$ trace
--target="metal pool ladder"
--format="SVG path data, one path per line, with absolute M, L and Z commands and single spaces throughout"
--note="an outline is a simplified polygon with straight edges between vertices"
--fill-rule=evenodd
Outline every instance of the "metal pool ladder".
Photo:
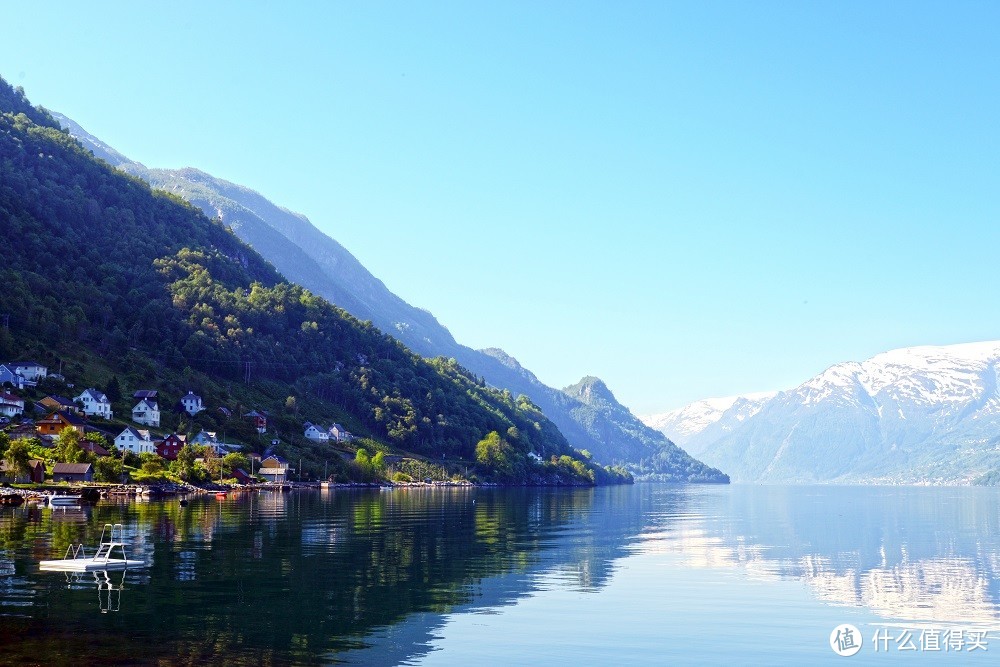
M 122 560 L 128 561 L 125 551 L 123 530 L 123 526 L 120 522 L 115 524 L 105 524 L 102 530 L 101 540 L 98 548 L 92 560 L 97 561 L 103 560 L 106 563 L 111 557 L 112 552 L 116 547 L 120 548 L 122 555 Z M 107 540 L 104 538 L 107 534 Z

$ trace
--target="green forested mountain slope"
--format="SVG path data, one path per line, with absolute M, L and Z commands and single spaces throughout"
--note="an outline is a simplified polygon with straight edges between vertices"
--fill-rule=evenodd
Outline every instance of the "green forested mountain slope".
M 346 249 L 314 226 L 306 217 L 276 205 L 255 191 L 191 168 L 173 170 L 149 168 L 119 153 L 66 116 L 55 114 L 60 123 L 99 157 L 157 187 L 182 197 L 212 217 L 220 217 L 241 239 L 259 251 L 289 279 L 336 303 L 359 319 L 369 320 L 421 355 L 450 357 L 494 386 L 527 396 L 554 422 L 574 447 L 591 451 L 597 461 L 606 464 L 622 464 L 633 472 L 658 478 L 687 481 L 688 457 L 665 438 L 634 436 L 646 427 L 625 409 L 617 412 L 618 429 L 594 428 L 589 417 L 593 409 L 575 398 L 538 380 L 534 374 L 500 349 L 474 350 L 455 341 L 450 332 L 427 311 L 407 304 L 373 275 Z M 698 472 L 689 481 L 704 479 Z
M 432 456 L 475 457 L 475 444 L 493 430 L 504 435 L 517 471 L 531 450 L 544 456 L 576 455 L 555 426 L 530 402 L 490 388 L 452 361 L 422 359 L 393 339 L 301 287 L 287 283 L 275 269 L 220 222 L 210 220 L 191 205 L 107 166 L 60 129 L 46 112 L 32 108 L 22 94 L 0 79 L 0 217 L 6 241 L 0 247 L 0 312 L 9 316 L 9 329 L 0 331 L 0 354 L 74 357 L 81 368 L 89 367 L 79 356 L 96 355 L 110 372 L 132 374 L 138 364 L 148 369 L 150 384 L 171 373 L 198 380 L 201 376 L 223 385 L 243 383 L 248 376 L 263 387 L 278 385 L 346 412 L 371 435 L 396 447 Z

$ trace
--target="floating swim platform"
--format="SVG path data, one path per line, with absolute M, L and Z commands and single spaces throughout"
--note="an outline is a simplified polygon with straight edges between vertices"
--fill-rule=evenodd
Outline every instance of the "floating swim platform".
M 100 543 L 94 556 L 87 557 L 83 544 L 71 544 L 62 559 L 50 560 L 44 560 L 40 562 L 40 570 L 47 571 L 80 572 L 115 570 L 146 567 L 147 563 L 141 560 L 128 559 L 123 538 L 123 524 L 105 524 L 102 534 Z M 117 552 L 122 555 L 117 558 Z

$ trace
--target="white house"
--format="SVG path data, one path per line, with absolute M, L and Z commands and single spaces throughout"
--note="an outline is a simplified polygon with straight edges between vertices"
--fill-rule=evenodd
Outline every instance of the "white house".
M 542 463 L 544 459 L 540 455 L 533 451 L 532 451 L 527 454 L 529 459 L 536 463 Z
M 10 364 L 13 370 L 29 381 L 36 382 L 48 376 L 48 370 L 46 366 L 33 361 L 22 361 Z
M 190 440 L 190 444 L 205 445 L 214 445 L 218 443 L 217 432 L 210 432 L 202 430 Z
M 184 411 L 193 416 L 204 409 L 202 397 L 189 390 L 187 394 L 180 401 Z
M 304 433 L 304 437 L 311 440 L 319 442 L 328 441 L 330 436 L 328 432 L 310 423 L 306 423 L 306 427 Z
M 24 404 L 24 400 L 15 395 L 5 392 L 0 394 L 0 415 L 10 418 L 23 414 Z
M 122 450 L 131 452 L 135 454 L 150 453 L 156 453 L 156 448 L 154 443 L 148 430 L 137 430 L 130 426 L 114 439 L 115 446 Z
M 350 441 L 353 437 L 351 433 L 347 431 L 344 427 L 337 423 L 334 423 L 329 430 L 329 434 L 330 438 L 338 442 L 345 442 Z
M 132 408 L 132 420 L 139 424 L 154 427 L 159 427 L 160 423 L 160 411 L 156 402 L 148 399 L 143 399 Z
M 209 432 L 203 430 L 190 440 L 191 444 L 199 445 L 211 448 L 215 454 L 222 456 L 237 449 L 240 445 L 234 445 L 225 443 L 218 440 L 216 432 Z
M 84 414 L 91 416 L 98 416 L 107 419 L 111 419 L 113 415 L 110 401 L 104 393 L 94 388 L 88 388 L 78 396 L 73 398 L 82 404 Z
M 22 414 L 24 409 L 25 403 L 23 399 L 16 395 L 6 392 L 0 392 L 0 408 L 3 414 L 9 417 Z

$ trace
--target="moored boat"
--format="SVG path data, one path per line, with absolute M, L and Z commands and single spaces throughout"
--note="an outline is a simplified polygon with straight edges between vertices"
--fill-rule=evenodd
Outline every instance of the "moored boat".
M 50 507 L 72 507 L 80 505 L 81 497 L 74 495 L 59 495 L 53 494 L 48 496 L 47 497 L 47 501 Z

